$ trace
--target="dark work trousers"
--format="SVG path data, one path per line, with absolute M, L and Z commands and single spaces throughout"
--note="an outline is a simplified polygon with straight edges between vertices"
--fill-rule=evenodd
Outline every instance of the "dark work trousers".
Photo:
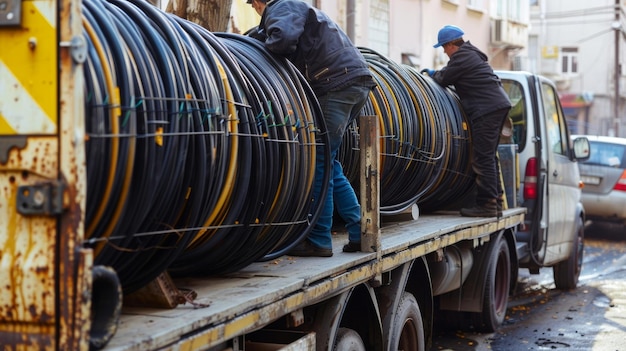
M 509 108 L 494 111 L 487 114 L 472 116 L 470 120 L 470 130 L 472 142 L 472 167 L 476 177 L 477 195 L 476 200 L 476 204 L 480 205 L 497 199 L 501 197 L 503 193 L 502 182 L 501 184 L 499 161 L 497 155 L 497 149 L 503 125 L 508 115 Z

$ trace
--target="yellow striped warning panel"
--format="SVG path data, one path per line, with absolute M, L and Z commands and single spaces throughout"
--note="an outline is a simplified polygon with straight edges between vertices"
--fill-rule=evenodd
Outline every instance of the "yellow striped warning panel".
M 0 86 L 0 135 L 31 134 L 53 134 L 57 133 L 58 105 L 57 81 L 58 77 L 57 52 L 58 48 L 56 31 L 55 0 L 37 0 L 35 1 L 22 1 L 22 20 L 20 25 L 0 27 Z

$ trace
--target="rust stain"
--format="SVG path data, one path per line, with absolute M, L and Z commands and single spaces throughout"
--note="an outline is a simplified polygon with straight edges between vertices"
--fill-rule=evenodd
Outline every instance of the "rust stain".
M 8 152 L 9 161 L 5 164 L 0 164 L 0 171 L 4 170 L 17 171 L 23 171 L 22 176 L 37 175 L 47 179 L 55 179 L 58 174 L 57 146 L 58 142 L 54 136 L 47 137 L 29 137 L 25 147 L 21 149 L 13 148 Z
M 52 328 L 49 327 L 41 328 L 35 325 L 26 325 L 4 326 L 4 324 L 0 330 L 0 340 L 2 340 L 2 345 L 4 351 L 19 351 L 38 350 L 43 351 L 50 350 L 50 351 L 54 350 L 54 334 Z
M 0 279 L 2 283 L 0 291 L 0 339 L 5 350 L 29 350 L 35 348 L 39 350 L 53 350 L 55 343 L 54 303 L 55 295 L 54 270 L 56 237 L 56 218 L 40 216 L 24 216 L 17 212 L 17 202 L 18 188 L 23 185 L 31 185 L 37 182 L 49 181 L 56 178 L 56 171 L 48 168 L 57 161 L 41 165 L 43 158 L 57 158 L 54 154 L 45 154 L 39 145 L 49 145 L 49 149 L 54 142 L 47 137 L 42 140 L 38 138 L 29 138 L 25 147 L 19 150 L 14 148 L 9 153 L 9 162 L 0 165 L 0 248 Z
M 54 263 L 54 252 L 56 224 L 54 218 L 25 217 L 17 213 L 15 206 L 19 182 L 15 181 L 16 177 L 11 176 L 3 196 L 7 201 L 8 205 L 0 216 L 6 220 L 7 228 L 6 234 L 0 236 L 0 246 L 3 261 L 11 263 L 3 265 L 0 271 L 0 278 L 8 282 L 7 289 L 1 292 L 2 301 L 7 301 L 0 316 L 0 321 L 29 322 L 38 322 L 47 323 L 54 311 L 53 295 L 49 292 L 54 291 L 54 277 L 51 268 Z M 8 178 L 0 176 L 0 181 Z

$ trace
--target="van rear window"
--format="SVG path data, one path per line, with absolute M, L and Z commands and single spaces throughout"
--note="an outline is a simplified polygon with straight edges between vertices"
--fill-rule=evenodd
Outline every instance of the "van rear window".
M 527 121 L 527 113 L 525 95 L 523 92 L 523 88 L 519 82 L 511 80 L 502 79 L 503 86 L 510 99 L 512 107 L 509 113 L 509 118 L 511 119 L 513 126 L 513 142 L 518 145 L 518 152 L 523 151 L 526 143 Z

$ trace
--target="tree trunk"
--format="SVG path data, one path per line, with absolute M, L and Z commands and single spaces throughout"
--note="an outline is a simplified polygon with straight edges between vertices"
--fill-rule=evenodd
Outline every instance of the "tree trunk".
M 166 8 L 167 12 L 171 13 L 195 23 L 213 32 L 223 32 L 227 31 L 232 2 L 234 0 L 170 0 Z

